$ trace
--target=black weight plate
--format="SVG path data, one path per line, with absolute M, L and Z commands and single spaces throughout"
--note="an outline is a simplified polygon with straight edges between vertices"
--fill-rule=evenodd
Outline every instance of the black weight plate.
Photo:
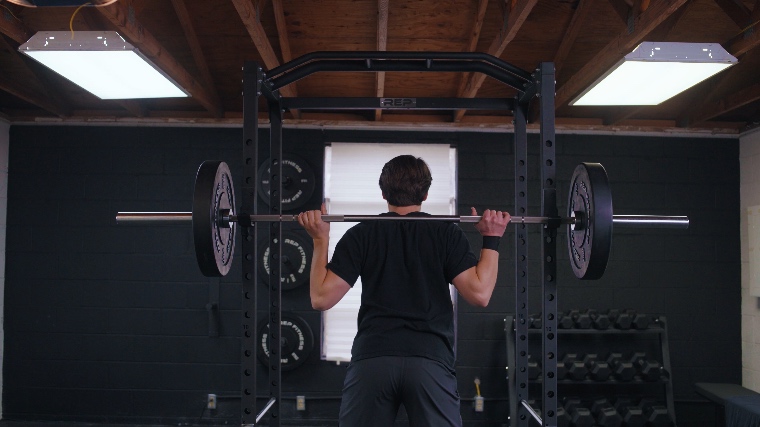
M 202 273 L 208 277 L 218 277 L 226 275 L 230 270 L 235 244 L 236 223 L 223 223 L 221 216 L 226 211 L 233 215 L 235 207 L 233 182 L 230 171 L 226 163 L 219 161 L 204 161 L 199 168 L 196 177 L 193 201 L 193 209 L 192 216 L 194 241 L 197 260 Z
M 282 312 L 281 317 L 281 350 L 280 354 L 281 360 L 281 370 L 286 371 L 293 370 L 300 366 L 308 359 L 313 347 L 313 334 L 308 324 L 302 318 L 291 313 Z M 259 329 L 258 338 L 258 349 L 257 354 L 260 360 L 264 365 L 269 366 L 269 325 L 268 323 Z
M 571 264 L 574 274 L 581 279 L 599 279 L 603 274 L 607 265 L 611 244 L 613 221 L 613 208 L 610 188 L 606 172 L 603 166 L 598 163 L 582 163 L 577 166 L 571 178 L 568 202 L 568 216 L 581 218 L 581 224 L 568 226 L 568 246 Z
M 315 187 L 315 175 L 311 167 L 307 161 L 294 154 L 284 153 L 282 164 L 282 211 L 296 209 L 307 203 L 313 194 Z M 268 205 L 270 201 L 270 172 L 271 159 L 267 159 L 262 165 L 259 170 L 258 179 L 258 193 L 262 200 Z
M 309 281 L 312 246 L 309 239 L 304 238 L 301 234 L 283 230 L 281 285 L 281 290 L 290 290 L 298 287 Z M 271 272 L 270 266 L 273 261 L 270 255 L 270 246 L 268 241 L 264 241 L 260 247 L 259 270 L 260 277 L 268 285 Z

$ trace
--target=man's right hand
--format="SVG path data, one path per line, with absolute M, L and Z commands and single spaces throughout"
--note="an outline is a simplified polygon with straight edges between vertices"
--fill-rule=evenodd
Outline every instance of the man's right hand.
M 474 225 L 482 236 L 495 236 L 502 237 L 505 232 L 507 224 L 510 222 L 511 216 L 508 212 L 497 211 L 495 210 L 486 209 L 483 213 L 480 221 Z M 478 216 L 477 210 L 472 206 L 471 211 L 473 216 Z
M 323 202 L 320 210 L 314 210 L 302 212 L 298 216 L 298 222 L 305 229 L 312 239 L 316 240 L 321 239 L 325 240 L 329 239 L 330 224 L 321 220 L 321 216 L 327 213 L 325 205 Z

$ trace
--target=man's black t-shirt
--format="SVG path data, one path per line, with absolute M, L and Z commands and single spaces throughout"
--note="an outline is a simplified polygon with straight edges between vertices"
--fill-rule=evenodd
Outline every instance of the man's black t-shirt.
M 337 244 L 328 268 L 352 286 L 360 275 L 362 279 L 361 305 L 358 316 L 358 331 L 353 343 L 352 356 L 353 361 L 380 356 L 420 356 L 440 361 L 454 370 L 454 334 L 453 311 L 448 284 L 460 273 L 476 265 L 477 261 L 462 230 L 455 223 L 430 220 L 393 221 L 367 221 L 350 228 Z M 412 212 L 407 216 L 428 216 L 421 212 Z M 391 212 L 382 215 L 399 215 Z

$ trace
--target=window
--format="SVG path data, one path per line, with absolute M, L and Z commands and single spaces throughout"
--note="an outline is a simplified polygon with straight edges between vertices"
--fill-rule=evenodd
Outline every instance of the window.
M 423 212 L 439 215 L 456 215 L 456 150 L 445 144 L 334 143 L 326 148 L 325 157 L 324 192 L 328 212 L 332 214 L 379 214 L 387 211 L 387 205 L 378 186 L 378 181 L 383 165 L 397 155 L 410 154 L 422 158 L 429 166 L 433 179 L 427 199 L 423 204 Z M 357 331 L 357 318 L 361 295 L 361 279 L 355 285 L 339 303 L 322 314 L 322 360 L 342 362 L 350 362 L 352 341 Z M 356 223 L 331 223 L 329 256 L 330 260 L 336 244 L 348 228 Z M 451 300 L 456 301 L 453 286 Z

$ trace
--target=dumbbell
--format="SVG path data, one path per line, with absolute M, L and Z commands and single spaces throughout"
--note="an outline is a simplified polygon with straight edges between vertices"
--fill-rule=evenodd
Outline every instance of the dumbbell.
M 616 329 L 627 330 L 631 328 L 632 324 L 632 319 L 627 311 L 623 310 L 615 309 L 611 309 L 607 311 L 607 315 L 610 320 Z
M 558 316 L 558 326 L 557 324 L 558 329 L 571 329 L 575 326 L 573 318 L 568 314 L 570 313 L 563 313 Z
M 651 322 L 651 317 L 645 314 L 638 313 L 634 310 L 628 309 L 626 311 L 631 319 L 631 326 L 635 329 L 640 330 L 644 330 L 648 328 Z
M 532 356 L 528 355 L 528 380 L 534 380 L 538 379 L 541 375 L 541 366 L 538 361 L 532 360 Z
M 568 353 L 563 357 L 562 362 L 566 369 L 566 378 L 572 380 L 580 381 L 581 380 L 585 380 L 588 373 L 588 370 L 583 360 L 579 359 L 577 354 L 573 353 Z
M 608 400 L 603 398 L 601 399 L 596 399 L 592 404 L 591 410 L 596 419 L 597 425 L 604 427 L 620 427 L 623 421 L 621 416 Z
M 529 328 L 532 329 L 542 329 L 542 315 L 540 314 L 534 314 L 530 316 L 529 321 Z
M 640 352 L 635 352 L 631 357 L 630 361 L 635 368 L 637 369 L 638 373 L 642 380 L 651 382 L 659 380 L 662 374 L 662 367 L 659 361 L 647 359 L 646 353 Z
M 586 355 L 583 360 L 584 364 L 588 370 L 588 372 L 591 378 L 596 381 L 607 381 L 609 378 L 612 372 L 609 365 L 606 361 L 599 360 L 598 355 L 592 353 Z
M 622 417 L 623 425 L 627 427 L 644 427 L 646 423 L 644 418 L 643 411 L 640 407 L 634 406 L 632 399 L 624 397 L 616 399 L 615 404 L 615 408 Z
M 645 422 L 648 427 L 666 427 L 670 426 L 670 416 L 667 407 L 657 403 L 654 399 L 645 398 L 640 401 L 639 406 L 642 409 Z
M 558 406 L 556 413 L 557 419 L 557 427 L 571 427 L 572 419 L 569 413 L 562 406 Z
M 622 353 L 610 353 L 607 359 L 607 362 L 612 372 L 612 374 L 617 380 L 625 382 L 632 381 L 636 374 L 636 369 L 630 361 L 623 360 Z
M 611 323 L 608 315 L 606 314 L 599 313 L 598 310 L 593 309 L 589 309 L 587 312 L 592 321 L 592 325 L 595 329 L 600 330 L 605 330 L 609 328 Z
M 564 407 L 570 417 L 572 426 L 577 427 L 589 427 L 594 426 L 595 420 L 590 410 L 582 405 L 580 399 L 576 398 L 567 398 L 564 403 Z
M 574 326 L 578 329 L 590 329 L 592 325 L 592 321 L 590 317 L 586 312 L 582 312 L 578 310 L 571 310 L 568 315 L 573 320 Z

